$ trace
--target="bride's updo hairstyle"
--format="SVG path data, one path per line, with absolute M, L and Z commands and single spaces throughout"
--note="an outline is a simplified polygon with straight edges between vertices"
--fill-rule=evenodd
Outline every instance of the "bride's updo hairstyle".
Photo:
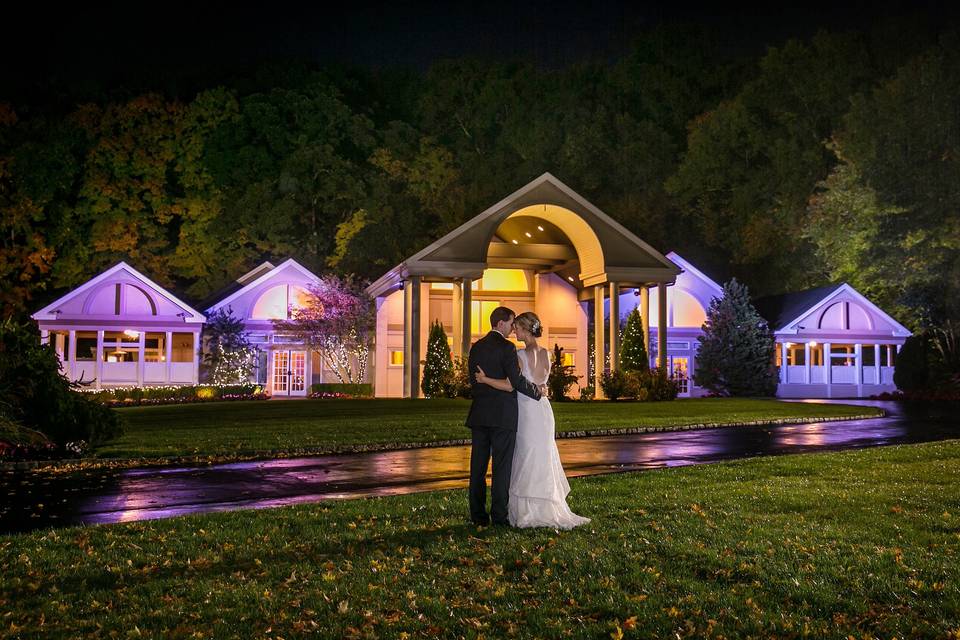
M 542 337 L 542 323 L 536 314 L 532 312 L 525 312 L 516 316 L 514 323 L 517 326 L 521 327 L 535 337 Z

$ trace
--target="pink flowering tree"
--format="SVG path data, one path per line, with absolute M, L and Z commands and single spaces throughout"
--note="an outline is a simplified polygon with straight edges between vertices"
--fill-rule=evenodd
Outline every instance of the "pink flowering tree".
M 276 329 L 292 336 L 319 353 L 327 367 L 334 372 L 341 383 L 353 384 L 364 382 L 375 325 L 375 314 L 372 302 L 354 281 L 329 275 L 317 286 L 310 287 L 306 302 L 302 307 L 291 309 L 290 319 L 273 321 Z

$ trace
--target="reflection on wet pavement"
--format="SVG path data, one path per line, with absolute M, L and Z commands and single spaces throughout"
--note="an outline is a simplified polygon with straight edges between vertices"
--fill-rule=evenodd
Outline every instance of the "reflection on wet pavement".
M 155 519 L 195 513 L 278 506 L 372 495 L 379 496 L 467 486 L 469 447 L 448 447 L 185 467 L 95 471 L 55 475 L 12 472 L 0 475 L 0 533 L 27 531 L 45 527 Z M 740 427 L 559 440 L 558 447 L 569 477 L 697 464 L 754 456 L 845 449 L 960 438 L 956 404 L 909 407 L 892 402 L 845 402 L 884 407 L 889 418 L 762 427 Z

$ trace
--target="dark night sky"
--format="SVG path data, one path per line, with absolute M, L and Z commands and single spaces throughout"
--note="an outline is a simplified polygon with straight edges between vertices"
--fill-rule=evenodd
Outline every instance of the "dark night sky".
M 716 27 L 733 49 L 752 54 L 792 36 L 809 36 L 818 28 L 863 27 L 878 19 L 896 20 L 910 13 L 936 25 L 957 18 L 956 3 L 891 1 L 842 3 L 812 1 L 804 3 L 757 2 L 649 2 L 563 1 L 444 3 L 433 5 L 403 2 L 382 5 L 356 0 L 332 8 L 325 4 L 277 2 L 248 5 L 197 0 L 192 3 L 100 3 L 92 8 L 77 3 L 62 9 L 35 2 L 0 27 L 3 81 L 0 91 L 10 94 L 25 85 L 93 82 L 108 86 L 125 82 L 131 75 L 160 77 L 204 68 L 237 67 L 264 59 L 290 56 L 323 62 L 345 62 L 368 66 L 398 65 L 421 69 L 440 58 L 473 55 L 487 58 L 531 60 L 543 66 L 556 67 L 587 58 L 611 58 L 622 52 L 637 33 L 663 23 L 696 22 Z

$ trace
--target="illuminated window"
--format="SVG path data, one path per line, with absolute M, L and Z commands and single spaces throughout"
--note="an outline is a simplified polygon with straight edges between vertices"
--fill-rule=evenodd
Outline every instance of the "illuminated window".
M 485 269 L 482 279 L 473 283 L 473 289 L 477 290 L 496 291 L 520 291 L 525 292 L 530 290 L 526 274 L 524 270 L 518 269 Z
M 471 330 L 472 334 L 487 334 L 491 329 L 489 318 L 493 310 L 499 306 L 499 302 L 495 301 L 473 301 L 471 304 Z
M 403 366 L 403 355 L 404 355 L 402 350 L 391 350 L 390 355 L 390 366 Z
M 75 355 L 77 361 L 94 361 L 96 358 L 97 342 L 97 333 L 94 331 L 78 331 L 76 334 L 76 347 Z
M 257 300 L 251 314 L 251 319 L 287 319 L 291 308 L 296 309 L 307 305 L 309 300 L 309 292 L 301 286 L 283 284 L 268 288 Z
M 575 358 L 573 353 L 564 351 L 562 354 L 562 366 L 575 366 Z
M 161 333 L 147 332 L 145 337 L 144 348 L 144 362 L 165 362 L 166 358 L 166 354 L 165 333 Z
M 172 349 L 171 362 L 193 362 L 194 355 L 193 350 L 193 333 L 183 332 L 177 332 L 172 334 L 172 341 L 171 343 Z
M 670 292 L 672 295 L 672 302 L 673 326 L 678 327 L 701 327 L 706 320 L 706 315 L 704 310 L 700 303 L 690 294 L 680 289 L 675 288 Z
M 452 290 L 454 286 L 453 283 L 445 282 L 435 282 L 431 284 L 431 289 L 440 290 Z

